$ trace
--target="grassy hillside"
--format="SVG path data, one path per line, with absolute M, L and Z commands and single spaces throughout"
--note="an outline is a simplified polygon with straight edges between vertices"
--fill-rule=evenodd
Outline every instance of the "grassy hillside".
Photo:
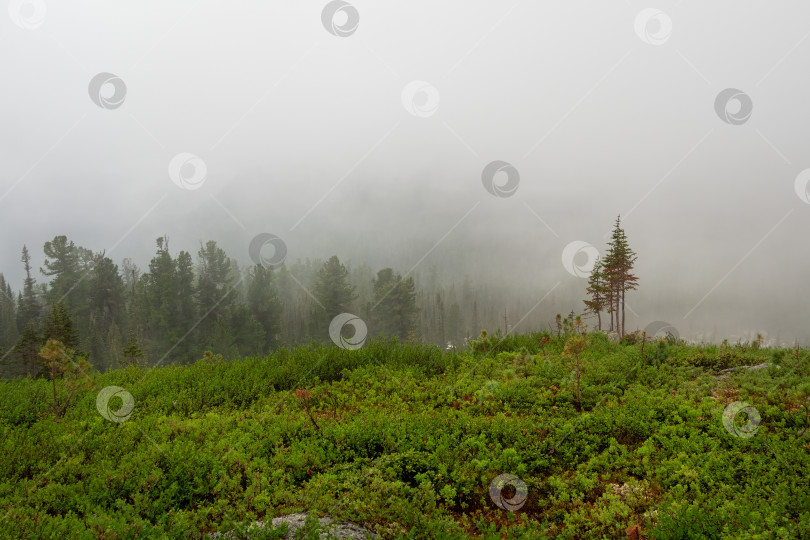
M 737 346 L 689 346 L 669 340 L 642 345 L 631 339 L 616 345 L 601 334 L 588 334 L 581 358 L 581 400 L 577 399 L 575 357 L 564 353 L 566 338 L 536 334 L 475 341 L 468 351 L 443 351 L 431 346 L 375 341 L 356 352 L 318 345 L 278 351 L 267 357 L 228 361 L 210 355 L 193 365 L 149 370 L 136 368 L 91 374 L 88 386 L 78 391 L 59 423 L 54 422 L 50 381 L 22 380 L 0 383 L 0 532 L 4 537 L 115 538 L 148 537 L 202 537 L 206 532 L 242 529 L 247 523 L 301 510 L 359 523 L 385 537 L 430 538 L 626 538 L 635 535 L 635 525 L 646 538 L 792 538 L 810 535 L 810 428 L 810 352 Z M 97 406 L 99 391 L 109 386 L 119 386 L 135 398 L 131 416 L 121 423 L 104 419 Z M 519 510 L 500 509 L 490 494 L 491 482 L 501 474 L 513 474 L 526 485 L 525 500 L 513 485 L 499 492 Z M 746 402 L 753 407 L 731 419 L 724 425 L 723 410 L 732 402 Z M 720 369 L 771 362 L 766 370 L 740 370 L 721 377 Z M 124 401 L 114 396 L 108 405 L 113 414 Z

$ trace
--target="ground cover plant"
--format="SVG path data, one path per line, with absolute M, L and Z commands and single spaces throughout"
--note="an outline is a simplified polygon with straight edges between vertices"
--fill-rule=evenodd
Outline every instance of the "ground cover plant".
M 87 384 L 64 386 L 71 381 L 58 380 L 55 399 L 52 381 L 31 378 L 0 382 L 0 535 L 9 538 L 189 538 L 229 531 L 242 538 L 282 538 L 283 529 L 248 529 L 252 522 L 301 511 L 358 523 L 385 538 L 795 538 L 810 535 L 810 352 L 802 349 L 772 349 L 744 344 L 688 345 L 681 340 L 628 334 L 618 344 L 601 332 L 585 333 L 569 328 L 565 332 L 518 335 L 483 334 L 463 348 L 447 350 L 412 342 L 376 339 L 355 351 L 319 344 L 275 351 L 268 356 L 227 359 L 210 353 L 194 364 L 147 369 L 136 365 L 103 373 L 90 372 Z M 55 422 L 54 399 L 63 404 L 68 391 L 73 397 Z M 766 369 L 723 371 L 729 368 L 765 364 Z M 493 482 L 503 474 L 513 480 L 504 485 Z M 315 521 L 304 534 L 317 538 Z

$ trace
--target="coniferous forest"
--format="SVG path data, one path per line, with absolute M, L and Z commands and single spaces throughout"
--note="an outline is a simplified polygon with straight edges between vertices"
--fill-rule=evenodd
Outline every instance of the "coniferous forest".
M 184 364 L 197 360 L 207 349 L 230 358 L 266 353 L 275 348 L 329 339 L 328 324 L 338 314 L 351 311 L 368 320 L 370 337 L 385 335 L 403 339 L 422 339 L 437 344 L 460 343 L 480 325 L 479 311 L 469 281 L 462 283 L 457 294 L 455 286 L 418 299 L 413 279 L 386 267 L 375 273 L 366 264 L 349 269 L 335 255 L 326 261 L 305 261 L 276 267 L 259 264 L 241 268 L 215 241 L 204 242 L 197 253 L 171 252 L 169 238 L 157 238 L 155 255 L 144 270 L 125 258 L 118 264 L 105 255 L 76 245 L 63 235 L 44 243 L 45 264 L 40 269 L 32 268 L 28 246 L 22 247 L 21 260 L 26 276 L 21 290 L 15 290 L 0 273 L 0 346 L 4 378 L 40 374 L 39 350 L 48 338 L 57 339 L 86 358 L 96 370 L 104 371 L 138 361 L 145 365 Z M 462 315 L 469 304 L 472 309 L 470 317 Z M 141 351 L 137 359 L 125 351 Z
M 191 363 L 207 351 L 229 358 L 266 354 L 276 348 L 317 341 L 328 342 L 330 322 L 341 313 L 352 312 L 365 321 L 369 338 L 384 336 L 404 341 L 419 341 L 444 346 L 461 346 L 478 335 L 487 323 L 500 331 L 498 321 L 492 321 L 497 306 L 479 304 L 469 279 L 464 280 L 457 295 L 455 287 L 418 293 L 413 276 L 404 277 L 390 267 L 374 273 L 366 264 L 350 270 L 334 255 L 326 261 L 272 265 L 259 258 L 257 264 L 243 269 L 212 241 L 202 243 L 195 257 L 183 250 L 172 256 L 168 236 L 156 239 L 156 253 L 144 271 L 125 258 L 120 266 L 106 256 L 75 244 L 62 235 L 44 243 L 44 266 L 37 271 L 32 268 L 30 251 L 24 245 L 20 255 L 26 278 L 21 291 L 15 292 L 0 273 L 0 285 L 4 292 L 0 312 L 2 375 L 8 377 L 43 375 L 40 348 L 53 338 L 101 372 L 135 363 L 151 366 Z M 581 314 L 569 313 L 565 319 L 584 328 L 583 318 L 593 319 L 595 329 L 602 330 L 602 313 L 606 315 L 605 327 L 621 336 L 625 334 L 624 295 L 636 289 L 638 279 L 632 272 L 636 257 L 617 218 L 604 260 L 595 260 Z M 561 314 L 554 323 L 561 325 Z

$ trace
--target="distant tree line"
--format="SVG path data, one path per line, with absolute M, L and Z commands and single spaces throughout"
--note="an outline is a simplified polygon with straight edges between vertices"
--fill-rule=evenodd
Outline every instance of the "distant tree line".
M 102 371 L 134 363 L 152 365 L 194 362 L 207 350 L 228 358 L 265 354 L 274 348 L 330 339 L 329 323 L 338 313 L 350 312 L 366 321 L 370 337 L 389 336 L 404 340 L 419 340 L 444 346 L 463 344 L 465 338 L 475 338 L 485 327 L 512 331 L 501 298 L 491 289 L 477 290 L 466 275 L 458 291 L 455 285 L 440 285 L 435 266 L 428 271 L 419 290 L 413 276 L 403 276 L 390 267 L 375 272 L 365 264 L 352 268 L 333 256 L 325 261 L 299 261 L 274 268 L 257 265 L 242 268 L 213 241 L 201 242 L 195 258 L 184 250 L 172 256 L 167 236 L 156 239 L 155 254 L 144 271 L 126 257 L 119 268 L 103 251 L 99 253 L 76 245 L 65 236 L 57 236 L 43 244 L 44 262 L 38 272 L 48 280 L 38 283 L 27 246 L 22 246 L 23 286 L 16 294 L 0 272 L 0 377 L 44 376 L 47 365 L 41 353 L 48 340 L 56 340 L 67 352 L 59 358 L 86 359 L 93 368 Z M 594 316 L 601 331 L 603 313 L 609 318 L 609 330 L 625 336 L 626 292 L 636 289 L 638 279 L 632 272 L 636 257 L 617 218 L 605 256 L 596 261 L 588 281 L 584 314 L 557 319 L 557 333 L 564 324 L 583 329 L 582 317 Z M 516 313 L 524 317 L 518 301 Z
M 208 349 L 227 357 L 263 354 L 276 347 L 300 344 L 313 340 L 329 340 L 328 328 L 332 317 L 347 311 L 366 320 L 370 337 L 391 336 L 401 340 L 418 339 L 442 345 L 451 342 L 457 344 L 480 331 L 482 322 L 470 280 L 466 278 L 458 295 L 455 286 L 440 287 L 429 277 L 430 287 L 417 292 L 414 279 L 386 267 L 375 274 L 366 264 L 350 269 L 334 255 L 326 261 L 304 261 L 274 268 L 257 265 L 242 268 L 211 240 L 201 244 L 195 258 L 187 251 L 171 254 L 168 237 L 157 238 L 155 254 L 144 271 L 126 258 L 119 267 L 103 251 L 99 253 L 76 245 L 65 236 L 57 236 L 43 245 L 45 260 L 38 272 L 48 280 L 38 283 L 27 246 L 23 246 L 21 260 L 25 274 L 22 290 L 15 293 L 0 273 L 0 377 L 43 375 L 45 368 L 39 351 L 52 338 L 101 371 L 135 362 L 151 365 L 194 362 Z M 496 318 L 492 308 L 490 318 Z

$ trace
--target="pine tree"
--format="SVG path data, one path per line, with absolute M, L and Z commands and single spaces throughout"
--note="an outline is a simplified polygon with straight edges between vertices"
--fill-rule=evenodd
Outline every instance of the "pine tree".
M 119 323 L 124 323 L 125 313 L 123 309 L 124 305 L 124 283 L 118 271 L 118 266 L 110 259 L 106 257 L 100 257 L 98 263 L 94 265 L 88 279 L 90 284 L 90 292 L 89 296 L 91 316 L 95 321 L 98 329 L 105 333 L 114 322 Z
M 17 320 L 17 328 L 21 331 L 25 328 L 30 321 L 38 321 L 41 313 L 41 306 L 35 290 L 36 282 L 31 273 L 30 255 L 25 244 L 22 250 L 22 256 L 21 260 L 24 264 L 25 273 L 25 277 L 23 289 L 18 301 Z
M 582 412 L 581 387 L 580 385 L 581 373 L 580 355 L 586 348 L 586 340 L 584 336 L 576 336 L 567 340 L 562 353 L 564 357 L 572 357 L 575 361 L 576 388 L 577 398 L 577 408 L 580 413 Z
M 36 377 L 40 374 L 39 352 L 43 344 L 42 338 L 35 326 L 33 321 L 29 321 L 11 352 L 11 376 L 29 376 Z
M 250 307 L 244 304 L 238 304 L 231 311 L 229 319 L 227 322 L 227 330 L 231 339 L 232 350 L 228 353 L 232 356 L 259 355 L 266 354 L 268 350 L 265 346 L 265 330 L 262 325 L 254 316 L 251 311 Z
M 597 258 L 589 278 L 587 292 L 590 298 L 584 301 L 586 308 L 586 313 L 596 314 L 598 322 L 598 329 L 600 332 L 602 328 L 601 313 L 607 306 L 607 295 L 608 289 L 605 276 L 603 272 L 601 260 Z
M 198 310 L 201 320 L 199 324 L 199 339 L 202 343 L 204 349 L 224 353 L 234 345 L 227 327 L 233 305 L 238 293 L 234 288 L 231 272 L 231 263 L 224 250 L 218 247 L 215 241 L 208 241 L 205 245 L 201 245 L 198 255 L 199 261 L 198 281 L 196 290 L 198 303 Z
M 264 332 L 263 344 L 261 348 L 264 353 L 278 345 L 280 338 L 282 311 L 282 307 L 278 292 L 274 282 L 273 269 L 256 264 L 251 271 L 247 302 L 252 316 L 261 326 Z
M 331 320 L 340 313 L 349 312 L 353 309 L 353 303 L 356 298 L 355 289 L 348 281 L 348 271 L 340 262 L 337 256 L 333 256 L 316 272 L 312 289 L 312 293 L 320 304 L 313 307 L 311 313 L 311 319 L 310 336 L 325 340 L 329 338 L 328 330 Z
M 127 341 L 122 350 L 124 360 L 122 362 L 124 366 L 135 365 L 139 365 L 144 357 L 145 356 L 137 340 L 133 331 L 129 331 Z
M 145 349 L 150 357 L 163 358 L 177 343 L 182 334 L 178 334 L 176 329 L 177 311 L 177 271 L 175 262 L 169 253 L 167 237 L 161 237 L 156 240 L 157 251 L 149 264 L 149 271 L 142 275 L 137 286 L 136 302 L 138 307 L 137 319 L 143 323 L 145 342 Z
M 124 258 L 122 262 L 121 269 L 122 280 L 124 284 L 124 293 L 126 317 L 128 323 L 128 327 L 134 329 L 138 336 L 142 336 L 144 329 L 144 322 L 142 318 L 143 313 L 138 302 L 139 294 L 138 285 L 141 273 L 139 268 L 128 258 Z
M 117 354 L 118 344 L 109 343 L 118 339 L 117 328 L 125 323 L 124 284 L 117 267 L 110 258 L 104 257 L 102 253 L 97 256 L 96 262 L 89 272 L 87 280 L 89 284 L 89 294 L 91 345 L 90 349 L 91 357 L 96 368 L 100 370 L 105 370 L 111 368 L 113 364 L 113 359 Z
M 436 321 L 437 327 L 436 332 L 438 343 L 444 348 L 447 344 L 445 325 L 445 310 L 443 300 L 440 292 L 436 292 L 435 306 L 436 314 Z
M 408 338 L 409 332 L 413 332 L 415 328 L 415 318 L 417 313 L 416 302 L 415 284 L 412 277 L 403 280 L 402 276 L 395 272 L 390 268 L 386 268 L 379 271 L 373 281 L 374 299 L 374 306 L 371 313 L 375 335 L 395 336 L 404 341 Z
M 199 319 L 199 315 L 195 299 L 196 292 L 193 260 L 191 254 L 185 251 L 180 251 L 175 262 L 176 274 L 176 308 L 174 320 L 175 333 L 178 337 L 187 336 L 179 342 L 173 352 L 182 363 L 191 362 L 202 352 L 202 348 L 198 345 L 198 334 L 195 325 Z
M 638 256 L 630 248 L 624 231 L 621 227 L 620 217 L 619 215 L 614 226 L 606 255 L 602 263 L 604 280 L 607 286 L 606 297 L 608 306 L 608 310 L 611 315 L 611 331 L 615 328 L 620 338 L 625 336 L 625 300 L 626 292 L 630 290 L 636 290 L 638 279 L 631 271 Z
M 56 422 L 58 423 L 60 416 L 64 413 L 76 391 L 83 386 L 88 386 L 89 381 L 86 380 L 86 374 L 91 367 L 85 358 L 55 339 L 48 339 L 46 343 L 41 349 L 39 353 L 47 377 L 52 383 L 52 404 Z M 62 378 L 62 386 L 66 395 L 62 396 L 57 391 L 57 385 L 56 380 Z
M 96 255 L 91 250 L 77 246 L 63 234 L 44 244 L 45 260 L 40 272 L 52 278 L 44 297 L 51 306 L 60 302 L 64 304 L 72 318 L 76 343 L 80 342 L 87 346 L 94 344 L 95 339 L 90 315 L 90 282 L 88 278 L 97 259 Z
M 72 317 L 64 302 L 58 302 L 52 305 L 51 309 L 44 322 L 43 329 L 43 338 L 47 340 L 51 339 L 56 340 L 63 344 L 67 349 L 76 349 L 78 342 L 77 332 L 74 328 Z
M 44 267 L 39 270 L 46 276 L 52 276 L 48 293 L 48 299 L 51 304 L 61 301 L 65 301 L 68 307 L 72 309 L 79 307 L 83 299 L 79 285 L 79 280 L 81 276 L 80 261 L 80 251 L 72 241 L 68 242 L 67 237 L 63 235 L 56 237 L 51 241 L 44 242 L 44 252 L 47 257 L 44 262 Z
M 13 294 L 2 273 L 0 275 L 0 347 L 5 351 L 10 350 L 17 340 L 19 334 L 17 324 L 17 316 Z

